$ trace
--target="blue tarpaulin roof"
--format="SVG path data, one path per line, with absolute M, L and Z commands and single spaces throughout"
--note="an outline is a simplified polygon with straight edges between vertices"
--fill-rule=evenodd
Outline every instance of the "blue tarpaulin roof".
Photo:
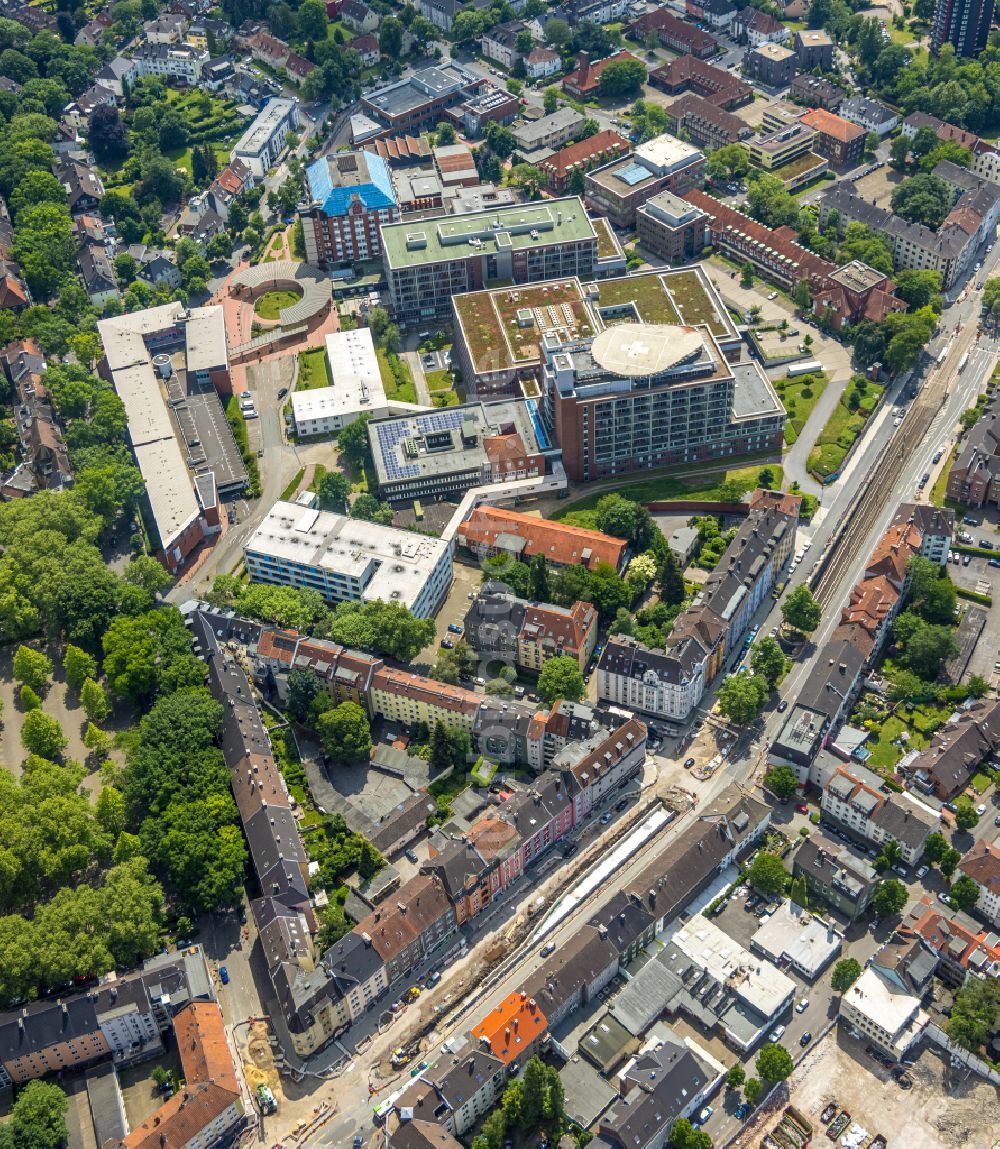
M 339 186 L 333 186 L 330 168 L 340 157 L 336 154 L 319 159 L 307 168 L 307 177 L 312 201 L 319 201 L 324 212 L 330 216 L 346 215 L 354 194 L 359 197 L 367 210 L 372 211 L 398 206 L 388 167 L 384 160 L 375 153 L 357 153 L 358 166 L 367 166 L 368 180 Z

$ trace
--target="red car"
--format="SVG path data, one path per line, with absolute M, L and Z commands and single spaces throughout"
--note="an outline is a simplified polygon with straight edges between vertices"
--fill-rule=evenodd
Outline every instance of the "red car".
M 808 806 L 802 803 L 796 805 L 795 810 L 800 813 L 804 814 L 808 814 L 809 810 Z

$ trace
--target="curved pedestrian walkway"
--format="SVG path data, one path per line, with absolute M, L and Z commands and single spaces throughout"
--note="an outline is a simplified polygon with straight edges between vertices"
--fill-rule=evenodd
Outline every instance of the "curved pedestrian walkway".
M 312 322 L 327 313 L 332 303 L 331 281 L 319 269 L 308 264 L 282 260 L 256 264 L 239 271 L 230 279 L 229 293 L 249 301 L 255 301 L 268 292 L 282 290 L 299 291 L 302 297 L 279 313 L 278 322 L 281 328 L 285 329 Z

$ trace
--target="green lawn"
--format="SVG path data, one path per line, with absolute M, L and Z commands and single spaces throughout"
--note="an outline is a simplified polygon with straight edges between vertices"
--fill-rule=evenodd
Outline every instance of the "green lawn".
M 781 488 L 784 473 L 779 465 L 762 461 L 755 465 L 684 478 L 675 473 L 633 483 L 624 483 L 615 490 L 628 498 L 641 502 L 676 499 L 719 500 L 722 482 L 731 481 L 745 483 L 748 490 L 756 486 L 759 473 L 764 466 L 771 470 L 774 477 L 771 486 Z M 596 529 L 594 510 L 598 502 L 609 491 L 602 491 L 584 497 L 552 513 L 551 518 L 576 526 Z
M 387 398 L 402 402 L 417 403 L 416 390 L 409 367 L 404 361 L 394 356 L 392 363 L 384 348 L 379 347 L 376 351 L 381 375 Z M 393 363 L 397 365 L 394 372 Z
M 867 382 L 863 394 L 859 392 L 860 404 L 853 413 L 850 409 L 851 395 L 856 391 L 856 384 L 852 381 L 845 390 L 811 452 L 808 461 L 808 469 L 819 481 L 824 482 L 837 473 L 856 438 L 862 431 L 868 417 L 873 410 L 884 388 L 880 385 Z
M 336 31 L 338 30 L 342 33 L 344 45 L 348 44 L 356 35 L 340 21 L 329 21 L 327 28 L 327 40 L 334 40 Z
M 265 320 L 278 320 L 281 311 L 294 305 L 301 297 L 300 293 L 290 290 L 276 290 L 266 292 L 256 301 L 255 312 L 258 317 Z
M 785 444 L 790 447 L 798 438 L 813 409 L 826 388 L 828 380 L 824 374 L 819 374 L 775 381 L 774 386 L 788 413 L 785 428 Z
M 884 775 L 890 773 L 903 756 L 911 750 L 920 750 L 929 745 L 932 735 L 948 717 L 948 709 L 927 704 L 914 707 L 912 713 L 901 705 L 882 722 L 863 722 L 863 727 L 871 731 L 867 745 L 872 754 L 865 764 Z M 904 732 L 909 736 L 898 745 L 894 744 Z
M 296 390 L 307 390 L 327 387 L 332 385 L 325 351 L 322 347 L 299 353 L 299 371 Z
M 303 477 L 305 469 L 301 467 L 280 496 L 281 501 L 289 501 L 295 493 Z

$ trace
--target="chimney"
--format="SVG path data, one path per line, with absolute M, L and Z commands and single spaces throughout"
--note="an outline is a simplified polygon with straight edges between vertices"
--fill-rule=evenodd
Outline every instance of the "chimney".
M 586 84 L 589 78 L 590 64 L 588 52 L 584 51 L 579 53 L 578 62 L 578 87 L 581 91 L 585 89 Z

